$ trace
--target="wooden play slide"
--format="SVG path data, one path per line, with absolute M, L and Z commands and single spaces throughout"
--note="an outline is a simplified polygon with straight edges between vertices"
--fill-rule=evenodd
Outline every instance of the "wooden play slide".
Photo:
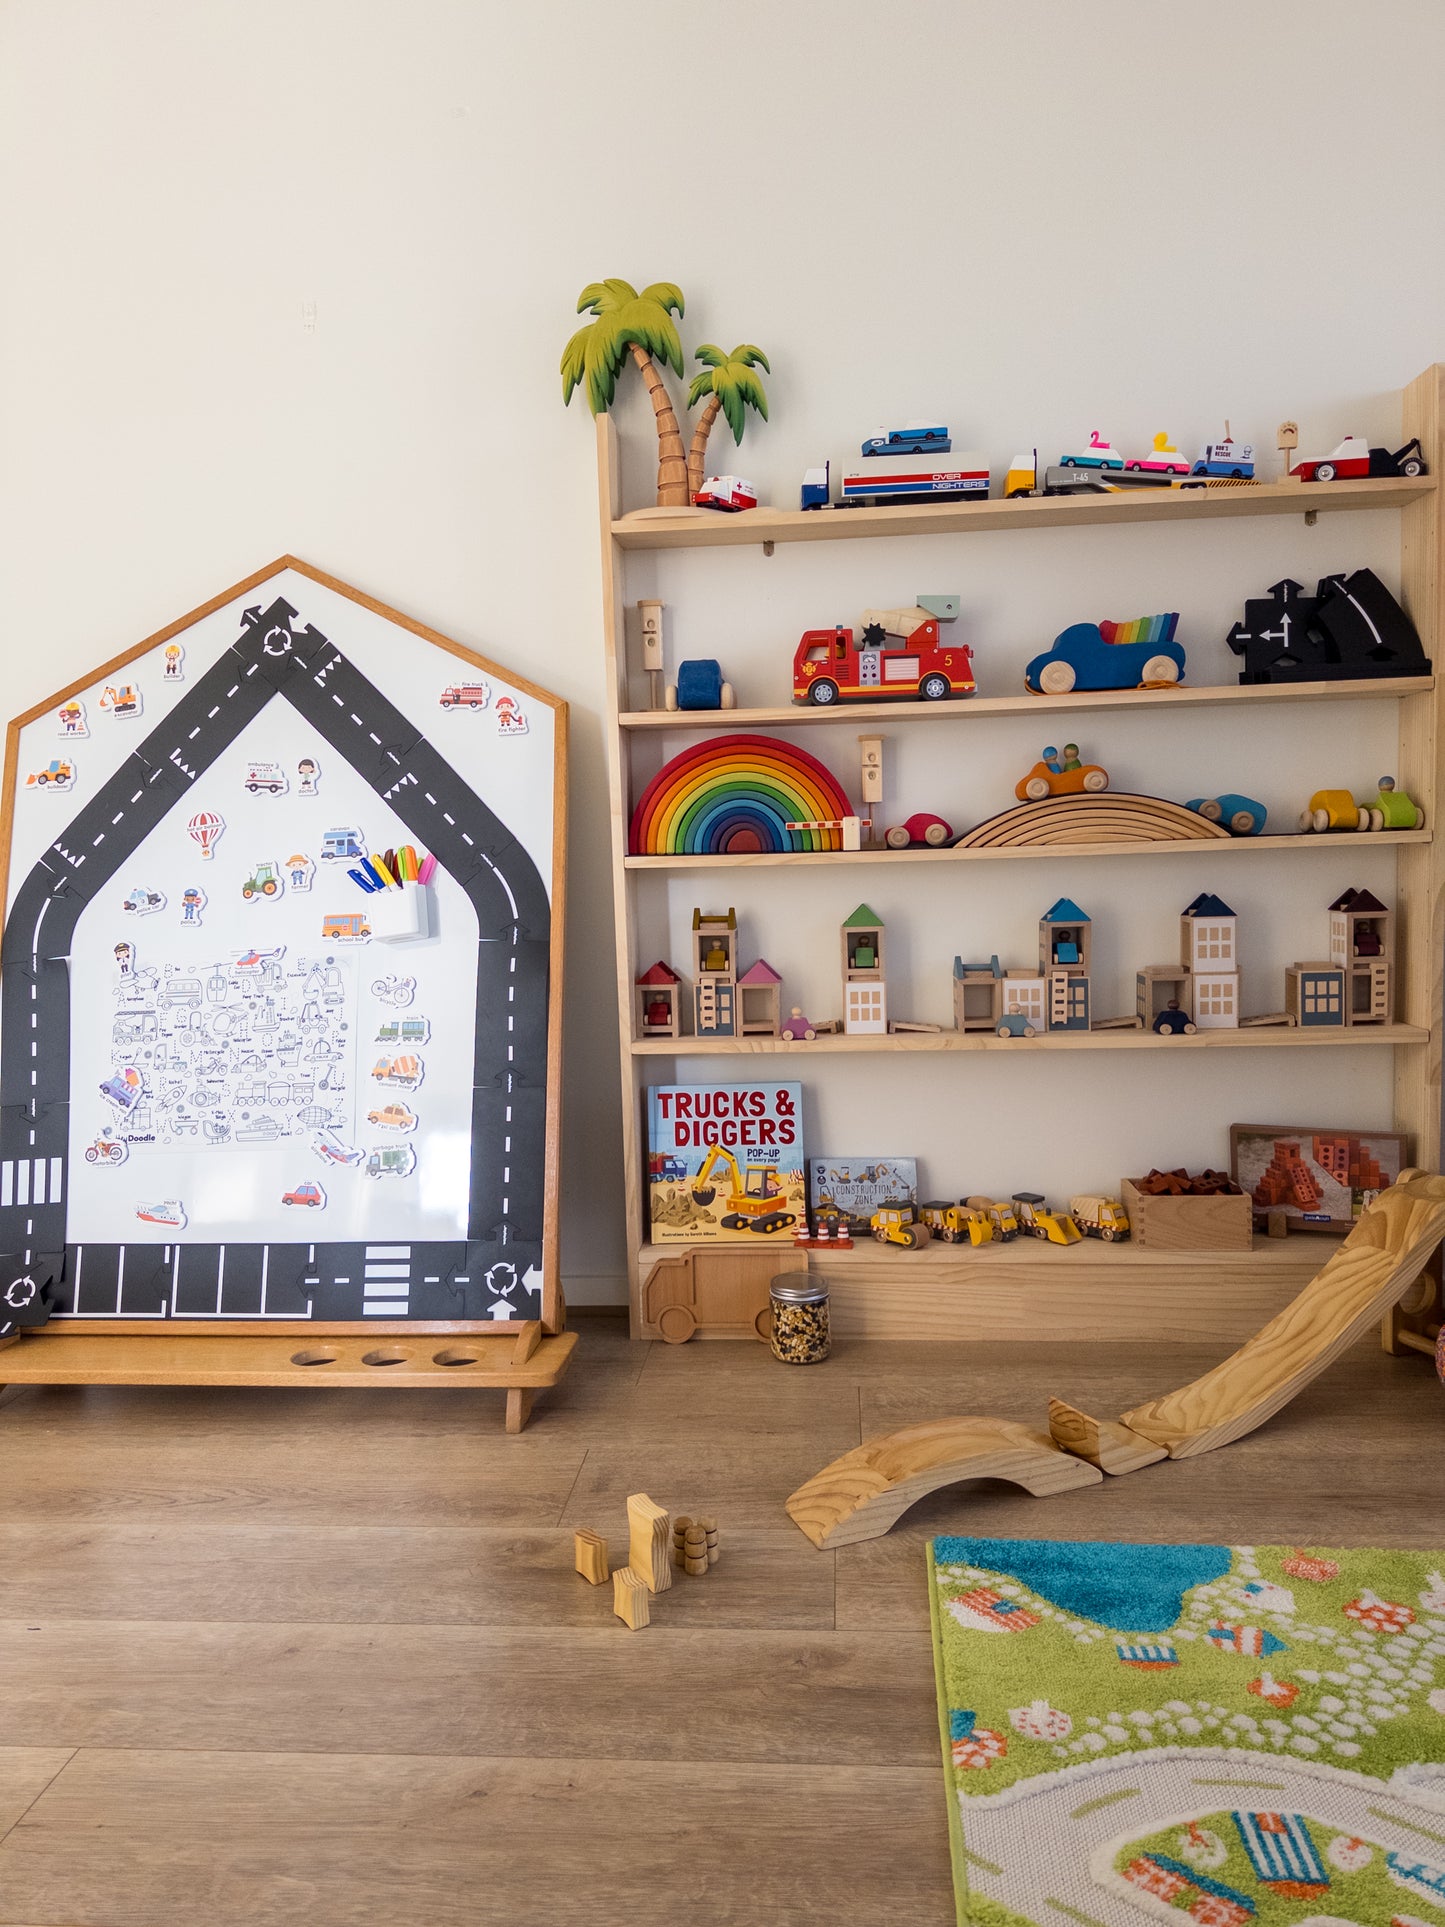
M 1057 1399 L 1051 1401 L 1049 1434 L 988 1417 L 925 1422 L 873 1438 L 828 1465 L 790 1496 L 786 1509 L 803 1532 L 820 1548 L 880 1537 L 916 1501 L 941 1487 L 971 1479 L 1000 1477 L 1039 1496 L 1095 1482 L 1165 1459 L 1188 1457 L 1229 1444 L 1267 1421 L 1404 1297 L 1445 1235 L 1445 1178 L 1411 1170 L 1371 1204 L 1319 1273 L 1288 1306 L 1225 1361 L 1186 1387 L 1127 1411 L 1119 1421 L 1098 1421 Z

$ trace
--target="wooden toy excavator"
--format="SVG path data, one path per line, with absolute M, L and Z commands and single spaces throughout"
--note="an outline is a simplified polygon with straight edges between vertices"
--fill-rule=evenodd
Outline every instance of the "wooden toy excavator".
M 1268 1420 L 1404 1297 L 1445 1235 L 1445 1178 L 1410 1169 L 1373 1201 L 1322 1269 L 1292 1302 L 1230 1357 L 1193 1383 L 1127 1411 L 1118 1421 L 1095 1419 L 1056 1398 L 1050 1401 L 1048 1434 L 1014 1422 L 979 1416 L 923 1422 L 872 1438 L 826 1466 L 789 1497 L 786 1511 L 820 1549 L 881 1537 L 917 1500 L 945 1486 L 981 1477 L 1010 1481 L 1038 1497 L 1101 1482 L 1162 1460 L 1192 1457 L 1238 1440 Z

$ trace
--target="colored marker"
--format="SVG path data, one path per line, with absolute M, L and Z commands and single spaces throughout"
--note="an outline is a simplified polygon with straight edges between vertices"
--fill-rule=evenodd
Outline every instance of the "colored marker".
M 370 880 L 372 889 L 376 891 L 383 890 L 385 886 L 380 875 L 371 861 L 363 857 L 360 868 Z
M 394 882 L 400 881 L 400 872 L 395 849 L 387 849 L 383 854 L 383 861 Z
M 359 868 L 349 868 L 348 875 L 368 893 L 375 893 L 378 886 Z
M 384 889 L 394 887 L 395 881 L 386 863 L 384 855 L 380 853 L 372 853 L 369 862 L 369 866 L 377 876 L 379 882 Z
M 408 844 L 403 846 L 399 854 L 403 867 L 403 880 L 417 882 L 419 868 L 416 850 L 412 845 Z
M 420 866 L 417 880 L 419 884 L 424 885 L 429 883 L 437 867 L 437 860 L 434 855 L 430 854 L 425 857 Z

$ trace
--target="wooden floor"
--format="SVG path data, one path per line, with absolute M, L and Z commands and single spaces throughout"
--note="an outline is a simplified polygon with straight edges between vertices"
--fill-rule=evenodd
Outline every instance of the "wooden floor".
M 1049 1390 L 1107 1416 L 1212 1362 L 1198 1347 L 841 1345 L 827 1366 L 789 1371 L 751 1344 L 630 1345 L 611 1320 L 586 1317 L 573 1373 L 517 1439 L 502 1435 L 501 1394 L 13 1389 L 0 1400 L 0 1927 L 475 1927 L 680 1927 L 947 1927 L 952 1918 L 921 1544 L 942 1529 L 1008 1536 L 1415 1545 L 1445 1544 L 1438 1457 L 1445 1398 L 1426 1361 L 1361 1347 L 1261 1433 L 1217 1454 L 1041 1501 L 997 1485 L 935 1496 L 885 1539 L 832 1554 L 814 1551 L 781 1511 L 786 1493 L 861 1436 L 914 1419 L 973 1410 L 1041 1422 Z M 724 1557 L 706 1580 L 678 1580 L 646 1632 L 630 1634 L 571 1568 L 571 1526 L 588 1523 L 622 1545 L 625 1495 L 641 1488 L 672 1509 L 719 1514 Z

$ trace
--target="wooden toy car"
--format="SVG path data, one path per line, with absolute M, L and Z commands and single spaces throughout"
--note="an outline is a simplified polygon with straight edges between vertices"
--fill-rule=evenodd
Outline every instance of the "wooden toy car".
M 871 1214 L 870 1221 L 873 1236 L 878 1242 L 897 1245 L 909 1249 L 916 1249 L 927 1243 L 930 1237 L 928 1226 L 920 1218 L 916 1207 L 910 1202 L 900 1202 L 881 1206 Z
M 1083 467 L 1101 469 L 1123 469 L 1125 465 L 1123 457 L 1106 441 L 1100 438 L 1099 432 L 1095 430 L 1091 434 L 1087 449 L 1082 454 L 1061 456 L 1059 465 L 1065 467 Z
M 1267 816 L 1266 806 L 1236 793 L 1225 792 L 1216 797 L 1190 799 L 1185 806 L 1210 821 L 1220 823 L 1232 834 L 1238 836 L 1256 835 L 1263 832 Z
M 1254 449 L 1252 444 L 1235 442 L 1231 437 L 1226 422 L 1226 436 L 1221 442 L 1204 445 L 1191 471 L 1194 476 L 1248 479 L 1254 476 Z
M 1177 1000 L 1171 999 L 1166 1006 L 1155 1018 L 1152 1027 L 1155 1033 L 1162 1035 L 1194 1035 L 1197 1027 L 1179 1005 Z
M 756 508 L 758 504 L 757 490 L 752 483 L 737 475 L 708 476 L 694 498 L 694 506 L 732 512 Z
M 996 1035 L 1002 1038 L 1026 1037 L 1031 1039 L 1037 1035 L 1037 1031 L 1026 1015 L 1018 1012 L 1005 1012 L 1000 1017 L 996 1026 Z
M 1109 783 L 1108 772 L 1101 767 L 1078 762 L 1077 745 L 1065 744 L 1062 759 L 1058 751 L 1050 747 L 1046 748 L 1043 756 L 1016 785 L 1015 794 L 1019 801 L 1041 800 L 1047 797 L 1107 790 Z
M 1128 1238 L 1130 1229 L 1129 1219 L 1119 1199 L 1100 1194 L 1081 1194 L 1070 1197 L 1069 1212 L 1075 1224 L 1085 1236 L 1097 1237 L 1109 1243 Z
M 1397 788 L 1394 777 L 1384 776 L 1379 779 L 1376 796 L 1369 801 L 1373 827 L 1377 829 L 1416 829 L 1424 826 L 1424 813 L 1405 792 Z
M 1082 1241 L 1083 1233 L 1070 1215 L 1056 1212 L 1050 1207 L 1042 1194 L 1014 1193 L 1013 1198 L 1021 1230 L 1035 1236 L 1063 1246 Z
M 916 812 L 902 823 L 886 829 L 884 840 L 888 847 L 898 849 L 921 845 L 938 848 L 952 840 L 954 833 L 952 827 L 945 819 L 928 812 Z
M 1324 481 L 1368 477 L 1417 477 L 1427 472 L 1419 440 L 1413 439 L 1394 451 L 1379 447 L 1371 447 L 1365 438 L 1346 437 L 1327 457 L 1310 459 L 1299 463 L 1290 470 L 1290 475 L 1304 481 Z
M 793 666 L 793 700 L 820 706 L 842 701 L 896 699 L 933 701 L 975 693 L 971 651 L 965 643 L 945 644 L 940 637 L 940 617 L 920 606 L 914 609 L 867 612 L 858 632 L 842 626 L 805 632 L 795 651 Z M 953 599 L 929 597 L 930 602 L 945 603 Z
M 811 467 L 805 470 L 800 492 L 800 509 L 805 510 L 828 508 L 831 501 L 831 463 L 826 463 L 820 467 Z
M 1173 475 L 1189 475 L 1191 467 L 1189 460 L 1176 448 L 1168 442 L 1167 432 L 1159 431 L 1154 436 L 1151 454 L 1146 457 L 1129 459 L 1124 465 L 1127 470 L 1140 471 Z
M 1184 680 L 1185 651 L 1175 639 L 1179 613 L 1171 612 L 1126 622 L 1076 623 L 1059 633 L 1050 649 L 1027 663 L 1025 685 L 1032 693 L 1061 694 L 1077 689 L 1088 691 L 1171 685 Z
M 1308 808 L 1300 813 L 1299 822 L 1300 831 L 1368 831 L 1373 827 L 1368 807 L 1362 812 L 1349 791 L 1341 789 L 1318 790 L 1310 797 Z
M 951 450 L 951 439 L 947 426 L 914 421 L 896 430 L 880 429 L 878 434 L 865 440 L 861 446 L 861 454 L 866 457 L 878 457 L 907 454 L 911 452 L 946 453 Z
M 964 1200 L 965 1205 L 987 1217 L 993 1228 L 993 1237 L 1005 1243 L 1018 1236 L 1019 1226 L 1012 1204 L 1002 1200 L 995 1200 L 983 1195 L 971 1195 Z

